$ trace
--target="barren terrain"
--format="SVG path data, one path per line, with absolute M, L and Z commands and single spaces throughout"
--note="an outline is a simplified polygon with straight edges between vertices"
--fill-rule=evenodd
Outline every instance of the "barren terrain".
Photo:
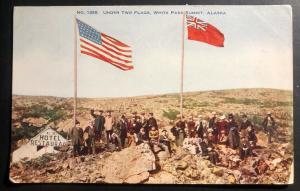
M 174 153 L 171 158 L 158 161 L 159 170 L 152 171 L 146 168 L 133 175 L 117 181 L 109 179 L 105 173 L 105 165 L 109 159 L 119 161 L 118 157 L 129 154 L 131 148 L 123 149 L 118 156 L 118 152 L 110 153 L 105 151 L 94 156 L 81 157 L 73 159 L 69 157 L 69 151 L 53 156 L 48 156 L 47 160 L 42 158 L 30 161 L 25 161 L 11 165 L 10 177 L 17 182 L 75 182 L 108 183 L 246 183 L 281 184 L 288 183 L 293 170 L 293 107 L 292 92 L 272 89 L 236 89 L 184 93 L 184 116 L 196 116 L 200 114 L 207 118 L 211 112 L 215 111 L 219 115 L 233 113 L 239 123 L 241 114 L 245 113 L 254 124 L 257 132 L 259 149 L 256 150 L 257 156 L 248 158 L 240 162 L 237 167 L 215 166 L 199 156 L 187 153 L 180 148 L 174 147 Z M 49 126 L 64 134 L 72 127 L 73 105 L 73 99 L 41 96 L 22 96 L 14 95 L 12 113 L 12 151 L 24 144 L 44 127 Z M 164 94 L 166 95 L 142 96 L 126 98 L 79 98 L 77 111 L 78 119 L 84 127 L 91 120 L 90 109 L 114 110 L 113 116 L 117 118 L 121 113 L 130 116 L 133 111 L 142 112 L 153 112 L 158 121 L 160 129 L 165 127 L 168 131 L 172 126 L 176 116 L 179 112 L 179 94 Z M 261 127 L 261 122 L 268 111 L 272 112 L 277 124 L 279 137 L 279 142 L 267 144 L 267 136 Z M 230 162 L 237 154 L 229 148 L 218 147 L 220 155 L 226 161 Z M 133 164 L 120 162 L 116 169 L 123 173 L 122 167 Z M 263 160 L 267 167 L 261 171 L 257 163 Z M 41 161 L 46 160 L 46 164 Z

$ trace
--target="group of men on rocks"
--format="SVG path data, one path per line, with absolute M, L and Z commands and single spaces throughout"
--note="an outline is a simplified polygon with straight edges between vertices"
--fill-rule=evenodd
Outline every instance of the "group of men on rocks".
M 133 112 L 131 117 L 122 115 L 117 119 L 112 116 L 112 111 L 108 111 L 104 114 L 104 110 L 91 110 L 90 113 L 93 118 L 84 130 L 80 127 L 80 122 L 76 120 L 76 126 L 71 129 L 70 134 L 72 139 L 73 151 L 74 156 L 82 154 L 82 145 L 86 149 L 89 154 L 95 154 L 95 146 L 96 142 L 103 143 L 103 139 L 107 148 L 113 147 L 116 151 L 124 148 L 143 143 L 149 144 L 151 149 L 155 145 L 161 148 L 171 155 L 172 151 L 171 148 L 172 142 L 169 138 L 167 130 L 163 129 L 159 132 L 157 121 L 151 111 L 147 117 L 145 113 L 136 114 L 138 112 Z M 235 119 L 233 114 L 229 114 L 227 118 L 224 114 L 217 117 L 216 112 L 212 112 L 208 120 L 205 120 L 201 114 L 195 121 L 192 115 L 186 120 L 180 114 L 170 131 L 174 135 L 176 146 L 187 150 L 193 154 L 198 154 L 208 159 L 214 164 L 219 163 L 219 155 L 215 148 L 216 145 L 223 145 L 239 151 L 240 160 L 252 155 L 252 150 L 256 147 L 257 139 L 254 126 L 244 113 L 242 116 L 242 120 L 238 123 Z M 267 132 L 269 142 L 271 142 L 271 136 L 277 139 L 277 135 L 275 127 L 275 120 L 268 111 L 267 117 L 263 121 L 262 125 Z
M 95 142 L 103 142 L 101 139 L 105 137 L 105 143 L 107 148 L 113 147 L 117 150 L 120 150 L 126 147 L 143 143 L 143 142 L 148 143 L 152 146 L 155 144 L 171 152 L 169 138 L 168 140 L 166 130 L 162 131 L 160 136 L 158 129 L 157 121 L 154 117 L 152 112 L 150 112 L 147 118 L 144 112 L 139 116 L 137 112 L 133 112 L 132 118 L 129 118 L 124 115 L 120 116 L 119 119 L 112 117 L 112 111 L 107 111 L 104 116 L 103 110 L 99 110 L 97 111 L 91 110 L 91 116 L 94 118 L 90 122 L 88 126 L 83 130 L 80 126 L 80 122 L 76 120 L 76 125 L 70 132 L 70 136 L 72 139 L 73 148 L 73 152 L 74 156 L 79 155 L 81 146 L 84 145 L 87 149 L 89 154 L 95 154 Z M 105 134 L 104 137 L 101 135 Z
M 256 146 L 257 138 L 254 126 L 248 118 L 246 114 L 243 114 L 240 122 L 239 123 L 235 120 L 234 115 L 230 113 L 227 118 L 223 115 L 217 117 L 216 112 L 212 112 L 208 120 L 205 120 L 201 114 L 195 121 L 191 115 L 187 121 L 182 117 L 178 119 L 171 131 L 175 137 L 175 142 L 177 146 L 181 146 L 193 154 L 198 154 L 209 159 L 214 164 L 219 163 L 219 155 L 215 148 L 218 145 L 223 145 L 228 148 L 228 147 L 234 150 L 238 150 L 239 156 L 242 160 L 247 157 L 254 155 L 253 150 Z M 274 118 L 271 115 L 269 111 L 262 124 L 262 125 L 268 135 L 268 140 L 270 144 L 272 136 L 278 140 Z

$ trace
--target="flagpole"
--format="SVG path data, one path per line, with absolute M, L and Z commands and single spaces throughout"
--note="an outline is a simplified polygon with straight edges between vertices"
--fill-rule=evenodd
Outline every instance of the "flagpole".
M 74 69 L 73 73 L 74 71 L 74 76 L 72 77 L 74 77 L 73 81 L 74 79 L 74 98 L 73 103 L 74 101 L 73 116 L 73 125 L 75 128 L 76 124 L 76 117 L 77 101 L 77 30 L 76 26 L 77 28 L 76 19 L 76 14 L 74 17 L 74 68 L 72 69 Z
M 185 14 L 186 14 L 184 11 L 182 21 L 182 50 L 181 54 L 182 52 L 181 59 L 181 71 L 180 88 L 180 114 L 182 120 L 183 117 L 183 78 L 184 62 L 184 34 L 185 34 L 184 32 L 185 28 L 184 30 Z

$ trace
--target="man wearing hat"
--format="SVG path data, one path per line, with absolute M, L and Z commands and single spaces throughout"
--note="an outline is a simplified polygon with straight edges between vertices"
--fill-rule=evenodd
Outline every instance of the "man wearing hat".
M 163 129 L 159 139 L 160 145 L 161 147 L 162 145 L 163 149 L 169 153 L 169 156 L 171 156 L 171 144 L 169 139 L 167 130 L 165 129 Z
M 229 131 L 228 136 L 228 143 L 231 148 L 234 149 L 238 148 L 240 144 L 240 138 L 238 130 L 238 125 L 235 120 L 233 114 L 229 114 L 228 117 L 228 127 Z
M 188 132 L 191 137 L 194 137 L 196 132 L 195 131 L 195 123 L 192 116 L 189 116 L 189 119 L 187 123 Z
M 94 113 L 96 112 L 92 109 L 90 112 L 93 118 L 94 118 L 94 122 L 93 125 L 94 123 L 95 139 L 96 141 L 100 141 L 103 130 L 104 130 L 105 118 L 103 115 L 103 110 L 99 110 L 99 113 L 97 114 Z
M 83 141 L 83 131 L 81 127 L 80 126 L 80 122 L 77 120 L 76 119 L 75 125 L 76 126 L 72 128 L 70 132 L 70 136 L 72 140 L 73 150 L 73 155 L 74 157 L 81 154 L 81 150 L 80 147 L 82 145 Z
M 209 138 L 214 142 L 212 143 L 217 143 L 218 130 L 217 127 L 217 121 L 216 112 L 212 112 L 209 120 L 209 126 L 208 128 L 210 132 L 211 130 L 211 134 L 213 136 Z
M 113 132 L 114 119 L 113 118 L 111 113 L 113 112 L 110 110 L 108 110 L 107 113 L 108 113 L 106 117 L 105 116 L 105 121 L 104 126 L 106 133 L 107 144 L 109 144 L 111 136 Z
M 147 121 L 145 114 L 145 112 L 141 112 L 141 117 L 140 115 L 142 126 L 144 127 Z
M 135 111 L 133 112 L 132 113 L 132 117 L 133 121 L 131 122 L 135 123 L 138 117 L 137 112 Z
M 268 143 L 271 143 L 271 139 L 272 137 L 276 139 L 277 141 L 278 139 L 278 137 L 276 129 L 275 129 L 276 127 L 274 118 L 271 116 L 271 112 L 268 112 L 267 115 L 264 120 L 262 124 L 263 128 L 267 131 L 268 137 Z
M 198 136 L 199 137 L 202 139 L 203 139 L 204 129 L 204 125 L 202 119 L 202 115 L 200 115 L 199 114 L 198 119 L 195 125 L 195 132 Z
M 186 136 L 186 134 L 184 130 L 185 128 L 185 124 L 184 117 L 182 117 L 182 120 L 180 115 L 178 115 L 176 116 L 180 119 L 175 123 L 175 126 L 171 128 L 171 131 L 173 135 L 175 138 L 176 147 L 177 146 L 182 146 L 184 139 Z
M 246 114 L 243 114 L 242 117 L 242 119 L 239 130 L 241 135 L 241 137 L 246 137 L 247 135 L 247 128 L 249 127 L 253 127 L 253 126 L 249 119 L 248 119 Z
M 125 115 L 122 115 L 120 120 L 119 121 L 117 125 L 119 132 L 120 133 L 117 133 L 120 139 L 121 145 L 123 149 L 125 146 L 125 141 L 127 137 L 127 121 Z
M 154 117 L 154 115 L 151 111 L 149 114 L 149 119 L 147 121 L 147 126 L 150 131 L 150 129 L 153 125 L 157 130 L 158 128 L 157 121 Z
M 95 154 L 95 133 L 93 121 L 90 121 L 88 125 L 89 126 L 86 126 L 84 131 L 83 136 L 85 143 L 85 147 L 86 145 L 85 150 L 87 147 L 87 153 L 90 154 Z
M 154 127 L 156 128 L 154 129 L 158 129 L 157 122 L 155 118 L 154 117 L 152 111 L 151 113 L 150 111 L 149 116 L 148 120 L 147 120 L 145 125 L 143 126 L 148 137 L 149 136 L 149 132 L 153 126 Z
M 223 116 L 220 116 L 220 121 L 218 121 L 216 125 L 217 125 L 217 142 L 220 143 L 221 141 L 221 134 L 222 130 L 224 133 L 223 133 L 226 137 L 228 134 L 228 124 L 226 120 L 226 116 L 225 115 L 221 115 Z

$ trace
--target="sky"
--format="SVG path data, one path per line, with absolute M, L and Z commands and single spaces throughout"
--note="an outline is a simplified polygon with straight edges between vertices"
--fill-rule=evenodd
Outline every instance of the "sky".
M 78 77 L 77 91 L 78 97 L 122 97 L 171 93 L 180 92 L 180 68 L 182 51 L 181 47 L 182 15 L 173 12 L 187 10 L 192 15 L 204 20 L 219 29 L 225 35 L 225 42 L 222 48 L 195 41 L 188 40 L 185 29 L 184 46 L 184 92 L 242 88 L 269 88 L 293 90 L 292 29 L 292 11 L 290 6 L 208 6 L 119 6 L 85 7 L 14 7 L 13 54 L 13 94 L 24 95 L 41 95 L 65 97 L 72 97 L 74 89 L 73 84 L 74 61 L 77 55 L 78 69 L 77 73 Z M 99 31 L 109 35 L 131 46 L 133 53 L 133 61 L 134 69 L 129 71 L 123 71 L 103 61 L 82 54 L 77 50 L 77 54 L 74 53 L 75 39 L 75 16 Z M 167 11 L 169 14 L 154 14 L 154 11 Z M 150 14 L 141 14 L 147 10 Z M 123 11 L 132 12 L 132 14 L 127 14 Z

